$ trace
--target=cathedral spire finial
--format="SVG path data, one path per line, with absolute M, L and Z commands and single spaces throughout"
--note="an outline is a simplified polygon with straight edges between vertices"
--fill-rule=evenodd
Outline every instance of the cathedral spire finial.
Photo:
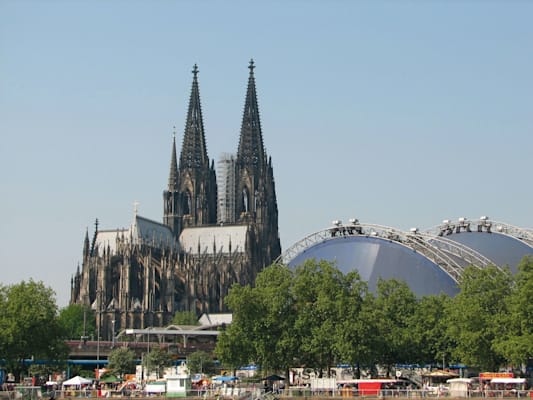
M 198 68 L 195 63 L 192 71 L 194 76 L 192 86 L 183 141 L 179 162 L 179 170 L 186 169 L 209 168 L 209 160 L 207 152 L 203 122 L 200 100 L 199 86 L 197 78 Z
M 249 66 L 250 71 L 246 96 L 238 150 L 237 155 L 237 164 L 262 165 L 265 163 L 265 152 L 263 143 L 257 98 L 254 73 L 255 65 L 251 58 Z
M 169 177 L 168 190 L 173 191 L 176 189 L 177 185 L 178 170 L 177 167 L 176 144 L 176 128 L 174 125 L 173 130 L 173 136 L 171 156 L 170 170 Z
M 98 232 L 98 230 L 99 222 L 97 217 L 95 220 L 95 230 L 91 245 L 90 254 L 92 257 L 94 254 L 96 243 Z
M 90 247 L 89 237 L 88 228 L 87 226 L 85 235 L 83 253 L 84 259 L 88 258 L 90 253 Z

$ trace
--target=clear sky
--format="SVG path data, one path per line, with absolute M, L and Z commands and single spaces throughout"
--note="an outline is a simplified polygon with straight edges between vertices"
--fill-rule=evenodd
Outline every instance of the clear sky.
M 104 230 L 131 225 L 134 201 L 139 201 L 139 214 L 161 222 L 163 211 L 162 193 L 168 182 L 173 126 L 181 144 L 192 80 L 191 68 L 197 62 L 209 157 L 217 160 L 221 153 L 237 151 L 248 73 L 248 61 L 253 58 L 265 146 L 273 161 L 278 200 L 280 233 L 283 250 L 311 233 L 327 228 L 333 219 L 357 218 L 361 221 L 404 229 L 433 227 L 445 219 L 488 217 L 522 227 L 533 227 L 533 186 L 531 182 L 533 138 L 533 1 L 226 1 L 0 0 L 0 217 L 0 284 L 10 284 L 34 278 L 55 289 L 59 307 L 68 305 L 71 278 L 81 260 L 85 229 L 92 235 L 96 217 Z

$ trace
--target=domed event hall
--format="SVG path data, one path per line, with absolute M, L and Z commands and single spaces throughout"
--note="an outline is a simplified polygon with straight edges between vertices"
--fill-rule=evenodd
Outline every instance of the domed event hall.
M 445 220 L 434 228 L 424 231 L 414 228 L 407 232 L 395 228 L 360 222 L 356 219 L 350 219 L 347 224 L 339 220 L 333 221 L 332 226 L 307 236 L 286 250 L 280 257 L 280 261 L 292 268 L 309 259 L 333 261 L 342 272 L 357 270 L 363 280 L 368 282 L 370 291 L 374 291 L 379 278 L 404 280 L 417 296 L 445 293 L 453 297 L 459 291 L 457 283 L 465 267 L 472 265 L 483 268 L 489 265 L 495 265 L 502 268 L 509 267 L 513 273 L 517 273 L 517 266 L 524 256 L 533 254 L 533 230 L 515 227 L 505 223 L 492 221 L 489 217 L 483 216 L 475 220 L 460 217 L 457 221 Z

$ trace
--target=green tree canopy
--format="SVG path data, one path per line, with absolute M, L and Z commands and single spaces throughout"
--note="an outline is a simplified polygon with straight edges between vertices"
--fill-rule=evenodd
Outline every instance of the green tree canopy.
M 443 360 L 450 360 L 452 350 L 454 346 L 454 342 L 448 335 L 448 331 L 446 317 L 450 306 L 451 298 L 445 294 L 439 295 L 425 296 L 420 299 L 409 324 L 414 346 L 416 352 L 414 362 L 422 364 L 433 364 L 441 362 Z
M 187 366 L 191 374 L 200 373 L 213 374 L 215 371 L 215 367 L 214 362 L 210 354 L 203 351 L 197 351 L 190 354 L 187 358 Z
M 291 292 L 291 271 L 285 266 L 274 264 L 258 274 L 255 287 L 234 285 L 226 298 L 226 302 L 233 313 L 232 324 L 227 327 L 218 338 L 215 352 L 224 365 L 233 369 L 254 362 L 261 364 L 264 369 L 273 369 L 286 370 L 292 363 L 296 346 L 293 326 L 294 322 L 294 303 Z
M 339 357 L 338 347 L 335 339 L 339 333 L 338 329 L 345 316 L 347 305 L 353 305 L 357 308 L 361 299 L 352 295 L 360 296 L 361 287 L 356 274 L 345 275 L 330 262 L 323 260 L 318 261 L 310 259 L 295 269 L 293 288 L 296 305 L 295 331 L 299 341 L 298 346 L 299 352 L 297 357 L 301 364 L 317 368 L 318 371 L 327 370 Z
M 175 313 L 171 323 L 174 325 L 189 325 L 194 326 L 199 325 L 198 317 L 194 311 L 179 311 Z
M 132 350 L 126 347 L 120 347 L 112 350 L 108 357 L 109 363 L 109 368 L 112 372 L 122 378 L 124 374 L 133 373 L 135 372 L 136 363 L 135 362 L 136 355 Z
M 358 313 L 367 290 L 365 283 L 361 282 L 359 275 L 355 273 L 344 275 L 331 263 L 323 261 L 308 260 L 294 271 L 283 265 L 273 265 L 263 270 L 257 277 L 255 287 L 234 285 L 226 298 L 226 302 L 233 314 L 233 321 L 219 337 L 215 351 L 220 360 L 227 366 L 237 367 L 252 362 L 260 365 L 264 370 L 283 371 L 296 364 L 310 366 L 317 369 L 328 368 L 348 347 L 341 347 L 336 338 L 340 333 L 341 322 L 348 320 L 347 311 L 353 316 Z M 360 324 L 358 333 L 352 335 L 352 343 L 364 335 L 364 325 Z M 362 344 L 357 355 L 366 354 Z
M 72 304 L 60 310 L 59 315 L 59 322 L 65 332 L 65 339 L 79 339 L 85 336 L 85 337 L 93 335 L 95 336 L 95 313 L 90 307 L 78 304 Z
M 30 281 L 0 288 L 0 352 L 8 365 L 16 371 L 20 371 L 20 361 L 31 358 L 43 360 L 65 360 L 68 355 L 68 348 L 63 340 L 65 333 L 58 319 L 58 310 L 55 300 L 55 294 L 51 288 L 46 287 L 43 282 Z
M 526 256 L 518 266 L 518 272 L 514 278 L 515 282 L 507 299 L 507 313 L 501 315 L 500 327 L 505 327 L 495 339 L 494 349 L 510 363 L 516 366 L 527 363 L 528 360 L 533 359 L 533 256 Z
M 143 362 L 143 366 L 146 370 L 148 375 L 149 374 L 155 371 L 158 378 L 163 374 L 164 370 L 172 365 L 172 356 L 165 350 L 160 347 L 155 347 L 151 348 L 149 352 L 144 356 Z
M 275 264 L 261 272 L 256 280 L 256 286 L 255 290 L 260 308 L 257 320 L 259 324 L 254 327 L 254 341 L 257 358 L 253 361 L 260 364 L 266 370 L 276 370 L 287 371 L 293 361 L 297 347 L 295 339 L 294 323 L 295 317 L 294 306 L 294 296 L 291 289 L 292 274 L 287 266 Z
M 360 366 L 369 367 L 373 365 L 377 357 L 376 350 L 379 344 L 378 338 L 376 334 L 378 327 L 378 322 L 374 312 L 375 306 L 375 300 L 373 296 L 368 293 L 368 287 L 366 282 L 361 281 L 358 273 L 350 272 L 347 280 L 352 282 L 343 312 L 337 324 L 337 332 L 335 338 L 335 344 L 339 354 L 340 362 L 349 364 L 355 368 L 355 377 L 360 378 Z
M 512 276 L 508 269 L 504 270 L 491 266 L 481 269 L 472 266 L 465 269 L 462 275 L 460 283 L 460 293 L 452 299 L 448 314 L 448 334 L 456 343 L 452 356 L 455 360 L 490 371 L 495 370 L 506 361 L 493 347 L 495 340 L 507 328 L 503 325 L 504 317 L 507 313 L 506 298 L 511 294 Z
M 388 374 L 395 363 L 409 363 L 415 361 L 416 356 L 413 338 L 410 329 L 410 322 L 415 312 L 417 305 L 417 299 L 414 293 L 410 289 L 405 282 L 394 279 L 387 280 L 379 279 L 377 285 L 377 291 L 374 314 L 377 319 L 377 330 L 375 334 L 379 339 L 379 343 L 377 347 L 378 352 L 376 362 L 387 367 Z
M 260 305 L 256 298 L 254 290 L 249 286 L 234 285 L 225 299 L 226 303 L 233 312 L 232 323 L 225 328 L 218 337 L 215 349 L 215 354 L 225 367 L 235 369 L 242 365 L 246 365 L 256 358 L 254 339 L 255 326 L 259 323 L 256 319 L 261 315 L 262 310 Z
M 265 370 L 284 371 L 293 366 L 312 368 L 320 373 L 338 362 L 371 368 L 378 364 L 387 368 L 389 372 L 395 363 L 420 363 L 439 364 L 443 361 L 465 364 L 487 370 L 497 370 L 500 366 L 512 363 L 517 366 L 533 356 L 533 304 L 530 300 L 533 296 L 533 257 L 523 260 L 519 267 L 519 273 L 513 277 L 509 270 L 490 266 L 483 269 L 469 267 L 464 270 L 459 284 L 460 292 L 454 299 L 445 295 L 429 296 L 418 299 L 404 281 L 379 279 L 375 294 L 369 293 L 367 285 L 356 272 L 341 273 L 332 262 L 309 260 L 294 269 L 279 265 L 272 265 L 258 274 L 255 287 L 234 285 L 226 298 L 226 304 L 233 313 L 233 321 L 218 337 L 215 353 L 226 367 L 234 368 L 254 362 Z

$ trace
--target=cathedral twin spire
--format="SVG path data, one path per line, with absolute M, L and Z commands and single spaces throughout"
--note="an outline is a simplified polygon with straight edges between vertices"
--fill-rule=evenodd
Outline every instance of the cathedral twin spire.
M 170 226 L 177 235 L 187 226 L 196 226 L 207 225 L 216 223 L 217 203 L 217 190 L 214 164 L 209 162 L 205 137 L 198 81 L 198 67 L 194 64 L 192 86 L 182 146 L 178 164 L 176 153 L 175 136 L 173 142 L 168 190 L 164 194 L 165 202 L 164 223 Z M 252 203 L 257 204 L 254 194 L 258 192 L 258 185 L 265 181 L 257 176 L 267 170 L 266 157 L 263 143 L 255 83 L 254 70 L 255 66 L 252 59 L 249 65 L 250 70 L 236 162 L 235 180 L 246 177 L 241 183 L 237 182 L 238 192 L 233 195 L 237 204 L 245 202 L 246 206 L 240 206 L 233 219 L 238 222 L 241 218 L 240 214 L 243 208 L 249 211 L 247 204 Z M 242 192 L 246 193 L 246 199 L 242 200 Z M 252 175 L 257 178 L 251 180 Z

